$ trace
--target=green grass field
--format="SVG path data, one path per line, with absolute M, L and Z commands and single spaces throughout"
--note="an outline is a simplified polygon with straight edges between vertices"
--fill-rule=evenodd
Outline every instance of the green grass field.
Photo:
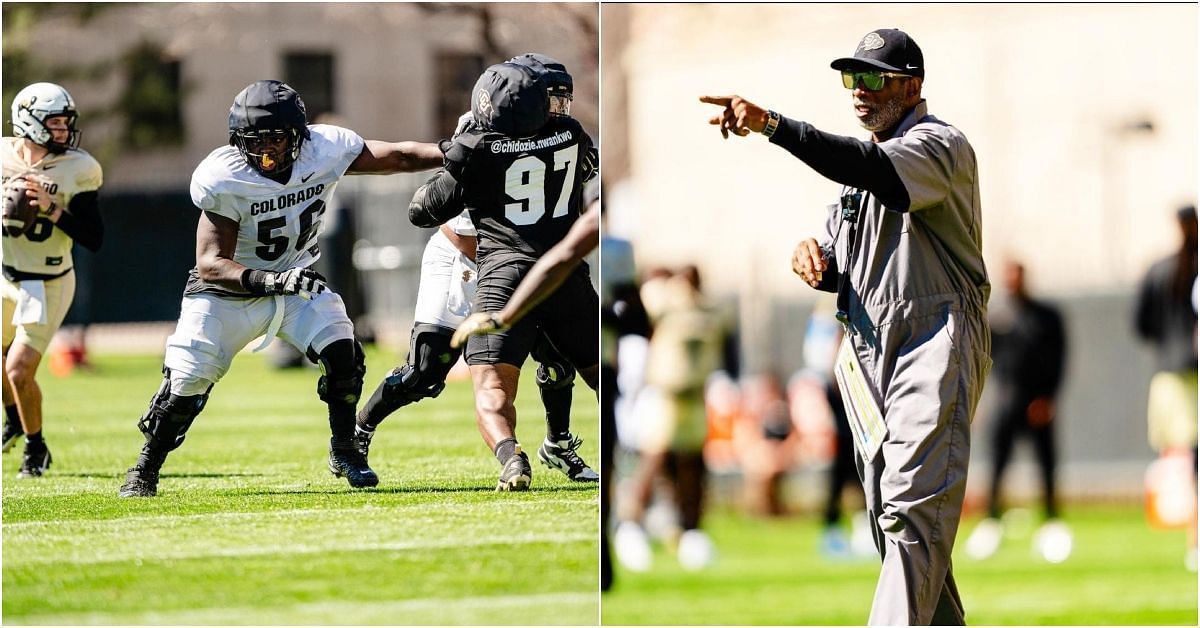
M 324 405 L 316 398 L 316 370 L 271 371 L 260 355 L 240 355 L 183 443 L 168 459 L 156 499 L 118 499 L 115 494 L 143 441 L 135 425 L 160 382 L 160 357 L 95 356 L 96 371 L 56 379 L 43 367 L 41 379 L 46 401 L 46 439 L 56 459 L 46 478 L 17 481 L 20 446 L 3 458 L 3 619 L 5 624 L 596 624 L 598 616 L 598 491 L 595 484 L 579 485 L 535 462 L 532 491 L 516 494 L 494 493 L 499 467 L 475 429 L 470 382 L 451 382 L 441 397 L 403 409 L 380 427 L 370 461 L 382 480 L 377 490 L 355 491 L 325 467 L 329 434 Z M 531 371 L 525 372 L 518 401 L 519 433 L 532 457 L 544 434 L 543 414 Z M 590 462 L 599 462 L 595 394 L 580 381 L 576 387 L 573 430 L 586 438 L 581 454 Z M 392 365 L 393 355 L 369 350 L 365 398 Z
M 1069 560 L 1056 566 L 1031 558 L 1029 539 L 1006 539 L 997 555 L 985 562 L 973 562 L 961 555 L 962 532 L 955 560 L 955 574 L 971 625 L 1131 625 L 1160 624 L 1197 625 L 1197 577 L 1183 567 L 1184 532 L 1149 530 L 1140 509 L 1112 507 L 1068 507 L 1066 520 L 1075 534 L 1075 551 Z M 706 525 L 719 551 L 719 561 L 707 572 L 689 573 L 678 567 L 673 555 L 656 548 L 654 569 L 641 575 L 620 570 L 614 590 L 602 597 L 602 615 L 604 624 L 787 625 L 862 625 L 866 622 L 878 572 L 878 561 L 830 562 L 818 555 L 819 523 L 814 519 L 756 520 L 721 511 L 708 517 Z M 971 518 L 962 529 L 968 533 L 977 521 Z

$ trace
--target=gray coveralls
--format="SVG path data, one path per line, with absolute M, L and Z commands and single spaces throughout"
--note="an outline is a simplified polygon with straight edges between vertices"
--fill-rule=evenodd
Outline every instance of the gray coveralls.
M 952 575 L 951 554 L 963 506 L 970 448 L 970 425 L 990 367 L 990 336 L 986 322 L 986 305 L 990 288 L 982 256 L 980 204 L 975 155 L 963 133 L 929 115 L 924 100 L 901 123 L 894 137 L 878 144 L 890 160 L 911 198 L 907 212 L 891 211 L 865 190 L 856 221 L 843 221 L 840 207 L 831 213 L 820 246 L 845 276 L 839 300 L 847 316 L 847 336 L 860 360 L 889 432 L 873 460 L 856 457 L 876 544 L 883 562 L 868 623 L 875 625 L 964 624 L 964 610 Z

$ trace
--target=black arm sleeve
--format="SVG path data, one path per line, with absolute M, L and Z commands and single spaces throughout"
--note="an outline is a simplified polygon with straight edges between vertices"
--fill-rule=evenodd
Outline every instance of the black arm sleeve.
M 787 150 L 823 176 L 841 184 L 868 191 L 882 202 L 886 208 L 895 211 L 907 211 L 911 201 L 903 183 L 887 155 L 876 144 L 820 131 L 808 123 L 781 117 L 778 129 L 770 138 L 771 142 Z
M 427 228 L 439 226 L 462 212 L 465 206 L 463 189 L 447 170 L 440 170 L 416 191 L 409 205 L 409 220 L 414 226 Z
M 104 230 L 98 204 L 98 194 L 95 190 L 76 194 L 60 216 L 55 226 L 63 231 L 77 243 L 94 252 L 99 250 L 103 240 Z

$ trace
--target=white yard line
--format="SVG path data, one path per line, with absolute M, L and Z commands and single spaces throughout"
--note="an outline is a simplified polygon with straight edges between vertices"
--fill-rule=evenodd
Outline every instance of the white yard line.
M 4 523 L 2 528 L 6 533 L 48 527 L 59 529 L 67 526 L 78 525 L 101 527 L 111 525 L 123 526 L 128 523 L 145 522 L 231 520 L 301 517 L 315 515 L 325 516 L 346 514 L 350 515 L 385 514 L 389 512 L 407 510 L 453 510 L 467 508 L 475 509 L 492 508 L 506 511 L 516 508 L 554 504 L 586 504 L 599 505 L 598 498 L 590 499 L 559 499 L 535 501 L 498 501 L 487 503 L 464 503 L 444 502 L 387 506 L 368 505 L 354 508 L 304 509 L 224 512 L 196 513 L 183 515 L 167 513 L 156 515 L 140 515 L 94 519 L 80 519 L 29 521 Z
M 496 545 L 517 545 L 541 543 L 566 543 L 595 541 L 598 537 L 597 533 L 581 534 L 532 534 L 485 537 L 422 539 L 376 543 L 347 543 L 339 539 L 331 539 L 326 543 L 297 543 L 257 544 L 238 547 L 181 548 L 173 550 L 139 547 L 135 545 L 125 548 L 113 548 L 109 550 L 88 550 L 88 556 L 72 556 L 41 554 L 22 556 L 16 563 L 23 567 L 36 564 L 65 563 L 80 565 L 114 562 L 149 562 L 211 558 L 231 558 L 276 555 L 295 555 L 329 553 L 419 550 L 428 550 Z
M 280 607 L 230 607 L 215 609 L 193 609 L 165 612 L 120 613 L 38 614 L 9 619 L 56 625 L 103 624 L 141 624 L 176 625 L 277 623 L 300 617 L 307 624 L 361 622 L 367 619 L 402 625 L 415 613 L 436 613 L 438 617 L 450 618 L 467 610 L 486 610 L 489 616 L 478 619 L 490 619 L 496 612 L 515 607 L 535 607 L 542 611 L 517 623 L 536 625 L 554 622 L 553 611 L 561 611 L 568 605 L 599 604 L 599 594 L 595 592 L 556 592 L 539 594 L 466 597 L 419 598 L 386 602 L 321 602 Z

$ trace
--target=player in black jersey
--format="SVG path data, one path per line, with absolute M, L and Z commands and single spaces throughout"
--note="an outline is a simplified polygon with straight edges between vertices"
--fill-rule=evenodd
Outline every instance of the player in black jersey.
M 468 216 L 461 214 L 442 226 L 429 241 L 422 257 L 422 275 L 408 354 L 405 363 L 387 374 L 358 413 L 355 439 L 363 456 L 367 458 L 376 430 L 386 418 L 401 408 L 424 399 L 438 397 L 444 388 L 447 375 L 462 353 L 462 343 L 451 346 L 451 338 L 464 317 L 453 296 L 455 292 L 474 295 L 477 282 L 476 248 L 477 240 L 475 227 Z M 541 333 L 529 356 L 539 364 L 535 376 L 545 413 L 546 436 L 538 450 L 538 456 L 547 467 L 559 470 L 571 480 L 579 482 L 599 482 L 599 476 L 578 453 L 583 441 L 570 431 L 571 408 L 576 370 Z M 569 116 L 574 81 L 564 65 L 552 58 L 536 53 L 528 53 L 511 58 L 509 62 L 528 67 L 544 77 L 556 112 Z M 459 120 L 453 137 L 476 127 L 472 113 L 468 110 Z M 589 163 L 596 162 L 594 148 Z M 468 314 L 474 299 L 467 303 Z M 485 320 L 492 315 L 480 314 Z
M 550 90 L 544 74 L 512 62 L 488 67 L 472 91 L 473 125 L 445 145 L 445 168 L 419 189 L 410 205 L 410 220 L 419 227 L 437 226 L 467 208 L 478 232 L 479 280 L 474 311 L 495 312 L 502 308 L 536 260 L 564 237 L 581 213 L 583 184 L 596 174 L 593 142 L 577 121 L 565 114 L 562 99 Z M 521 368 L 541 330 L 594 390 L 598 376 L 598 300 L 585 263 L 553 294 L 514 327 L 500 334 L 471 337 L 464 352 L 474 380 L 478 428 L 502 465 L 498 490 L 526 490 L 531 480 L 531 467 L 515 436 L 516 414 L 513 404 Z

